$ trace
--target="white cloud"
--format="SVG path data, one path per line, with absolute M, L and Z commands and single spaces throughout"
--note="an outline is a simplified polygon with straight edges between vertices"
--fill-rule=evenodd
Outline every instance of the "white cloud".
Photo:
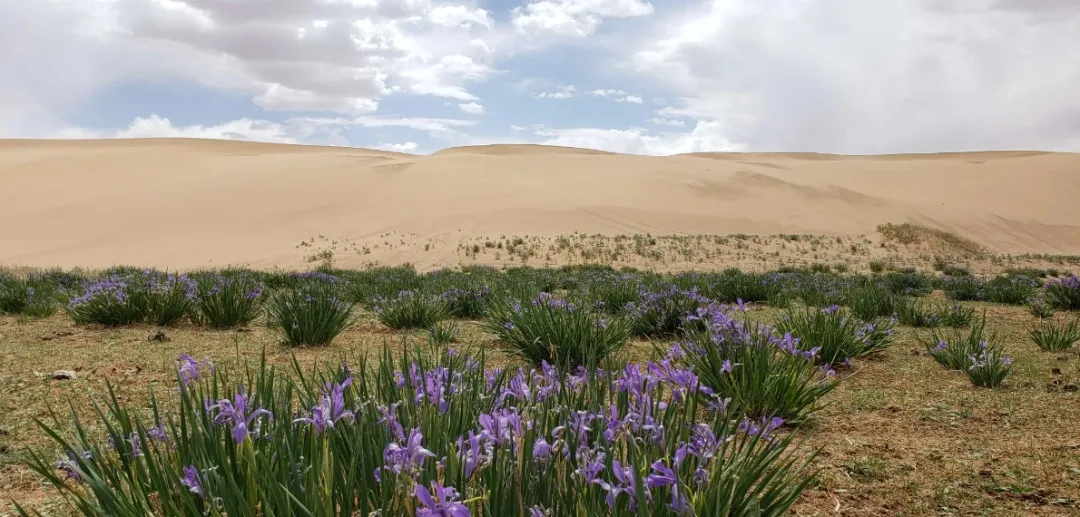
M 572 98 L 576 89 L 573 85 L 560 87 L 556 92 L 543 92 L 533 93 L 532 96 L 536 98 L 549 99 L 565 99 Z
M 588 92 L 591 96 L 610 98 L 616 102 L 625 103 L 642 104 L 643 100 L 640 96 L 630 95 L 626 91 L 615 89 L 596 89 Z
M 204 138 L 284 143 L 297 143 L 296 139 L 290 135 L 288 129 L 283 125 L 262 120 L 240 119 L 213 126 L 194 125 L 188 126 L 174 126 L 169 119 L 153 114 L 147 117 L 138 117 L 126 128 L 116 132 L 115 138 L 169 138 L 173 137 L 190 138 Z
M 638 128 L 624 129 L 571 128 L 567 129 L 538 129 L 535 134 L 544 138 L 543 144 L 606 150 L 621 153 L 653 155 L 667 155 L 694 152 L 725 152 L 746 150 L 743 146 L 726 140 L 724 136 L 724 128 L 716 122 L 699 122 L 691 131 L 682 133 L 652 133 L 647 130 Z
M 756 150 L 775 150 L 865 153 L 1015 148 L 1080 149 L 1080 99 L 1075 90 L 1080 81 L 1079 9 L 1074 1 L 969 0 L 962 2 L 935 0 L 832 0 L 828 1 L 734 0 L 725 2 L 697 2 L 656 27 L 656 35 L 629 56 L 632 68 L 682 99 L 662 115 L 691 117 L 700 121 L 724 121 L 725 137 Z
M 671 126 L 676 127 L 685 127 L 685 122 L 681 120 L 675 119 L 659 118 L 655 117 L 648 119 L 648 122 L 659 125 Z
M 483 105 L 473 102 L 465 104 L 459 104 L 458 107 L 464 112 L 468 114 L 475 115 L 484 115 L 484 109 Z
M 470 9 L 462 5 L 452 5 L 435 7 L 429 12 L 428 17 L 432 22 L 445 27 L 457 27 L 455 26 L 467 27 L 475 24 L 481 26 L 489 28 L 493 26 L 494 22 L 488 12 L 483 9 Z
M 381 144 L 376 147 L 378 149 L 396 152 L 407 153 L 412 153 L 418 148 L 418 144 L 409 140 L 408 142 L 400 143 Z
M 511 131 L 518 132 L 520 132 L 528 130 L 528 127 L 524 126 L 512 125 L 508 126 L 510 127 Z
M 603 97 L 616 96 L 626 95 L 625 91 L 613 89 L 596 89 L 589 92 L 590 95 Z
M 515 8 L 512 12 L 512 23 L 518 31 L 533 36 L 542 35 L 584 37 L 593 34 L 606 18 L 628 18 L 645 16 L 654 13 L 651 2 L 639 0 L 532 0 L 523 6 Z

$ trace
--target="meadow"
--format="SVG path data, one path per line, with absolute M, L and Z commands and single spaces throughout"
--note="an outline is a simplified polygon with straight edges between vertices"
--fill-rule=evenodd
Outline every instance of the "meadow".
M 1080 510 L 1080 394 L 1080 281 L 1070 266 L 1017 268 L 1000 259 L 991 274 L 940 258 L 919 269 L 869 259 L 858 271 L 841 261 L 772 269 L 664 272 L 594 264 L 547 268 L 469 266 L 421 273 L 408 266 L 342 270 L 329 263 L 305 273 L 233 269 L 173 273 L 143 269 L 9 271 L 0 275 L 0 496 L 12 502 L 0 515 L 529 515 L 1076 515 Z M 502 242 L 463 248 L 471 254 L 508 249 Z M 626 241 L 626 250 L 659 245 L 643 237 Z M 970 254 L 985 253 L 966 242 L 945 242 Z M 778 237 L 778 245 L 798 246 L 807 237 Z M 905 228 L 886 228 L 904 245 Z M 525 240 L 510 243 L 521 255 Z

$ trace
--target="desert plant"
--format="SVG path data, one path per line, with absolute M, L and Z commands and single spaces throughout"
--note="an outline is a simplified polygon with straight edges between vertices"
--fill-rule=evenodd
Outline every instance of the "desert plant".
M 23 277 L 0 275 L 0 314 L 17 314 L 40 318 L 51 316 L 56 312 L 57 287 L 55 283 L 36 274 L 30 274 Z
M 1035 328 L 1029 329 L 1029 334 L 1036 345 L 1041 349 L 1047 351 L 1063 351 L 1071 348 L 1080 341 L 1080 317 L 1069 324 L 1059 325 L 1049 322 Z
M 941 284 L 947 298 L 958 301 L 981 301 L 986 299 L 985 286 L 985 282 L 978 278 L 970 276 L 965 276 L 961 277 L 946 277 Z
M 892 316 L 897 311 L 897 296 L 885 288 L 872 284 L 855 288 L 850 290 L 845 297 L 845 304 L 855 316 L 865 321 L 869 321 L 879 317 Z
M 881 276 L 880 280 L 883 286 L 894 294 L 913 296 L 919 296 L 928 294 L 933 290 L 932 279 L 929 275 L 920 273 L 912 269 L 909 269 L 900 271 L 887 273 Z
M 453 317 L 467 319 L 478 319 L 483 317 L 491 300 L 491 291 L 486 285 L 477 287 L 472 286 L 454 287 L 442 292 L 439 296 L 445 304 L 448 314 Z
M 262 310 L 265 299 L 263 288 L 256 278 L 245 273 L 226 271 L 198 279 L 199 286 L 195 304 L 195 320 L 215 328 L 232 328 L 249 324 L 256 319 Z
M 1031 277 L 1020 275 L 1004 275 L 995 278 L 985 284 L 984 291 L 985 300 L 990 302 L 1017 305 L 1025 304 L 1041 285 L 1039 281 Z
M 374 303 L 374 309 L 380 322 L 393 329 L 428 329 L 450 316 L 449 309 L 443 298 L 416 291 L 402 291 L 392 298 L 375 298 Z
M 40 424 L 62 454 L 58 462 L 35 451 L 28 454 L 27 464 L 63 496 L 74 513 L 86 516 L 201 515 L 267 515 L 408 515 L 462 517 L 466 515 L 554 515 L 576 517 L 637 514 L 664 517 L 699 515 L 778 517 L 786 515 L 815 476 L 809 465 L 816 453 L 795 442 L 799 433 L 778 434 L 782 419 L 738 420 L 723 412 L 698 410 L 697 382 L 684 382 L 689 371 L 637 366 L 599 376 L 599 371 L 566 376 L 548 367 L 508 375 L 484 368 L 484 361 L 445 352 L 427 360 L 420 352 L 395 361 L 387 348 L 375 365 L 357 370 L 336 366 L 307 373 L 294 361 L 294 375 L 284 375 L 263 363 L 237 374 L 186 358 L 181 361 L 177 412 L 167 412 L 151 399 L 151 421 L 110 392 L 91 422 L 81 421 L 81 411 Z
M 268 323 L 279 331 L 287 345 L 292 346 L 317 346 L 328 345 L 355 320 L 351 305 L 343 300 L 344 291 L 332 283 L 324 281 L 318 281 L 288 289 L 282 290 L 271 297 L 268 306 Z
M 896 314 L 899 324 L 915 327 L 935 327 L 942 324 L 942 317 L 933 304 L 918 299 L 905 297 L 897 300 L 896 307 Z
M 654 291 L 646 291 L 640 292 L 640 302 L 628 304 L 625 309 L 633 333 L 640 336 L 655 337 L 676 335 L 682 330 L 685 318 L 696 313 L 700 309 L 709 305 L 712 301 L 693 290 L 683 290 L 673 284 Z
M 948 308 L 941 308 L 937 313 L 943 326 L 956 328 L 959 327 L 964 327 L 972 323 L 975 316 L 975 312 L 974 308 L 968 307 L 958 304 L 954 304 Z
M 928 339 L 918 338 L 926 351 L 940 364 L 948 368 L 956 370 L 965 370 L 972 362 L 970 358 L 982 353 L 984 345 L 997 347 L 997 334 L 992 334 L 988 337 L 984 336 L 986 317 L 984 313 L 981 317 L 973 321 L 972 326 L 966 334 L 956 329 L 951 329 L 947 331 L 932 330 Z
M 1073 274 L 1068 276 L 1056 279 L 1048 283 L 1046 287 L 1046 291 L 1047 299 L 1056 307 L 1063 310 L 1080 310 L 1080 277 Z
M 1025 304 L 1032 315 L 1040 319 L 1044 319 L 1052 317 L 1054 313 L 1054 308 L 1052 304 L 1048 302 L 1045 296 L 1034 296 Z
M 514 302 L 501 304 L 492 309 L 486 324 L 487 328 L 501 340 L 512 346 L 513 353 L 535 364 L 546 362 L 567 368 L 584 365 L 599 365 L 625 345 L 630 335 L 629 327 L 623 318 L 596 313 L 589 307 L 580 307 L 547 293 L 541 293 L 529 303 Z
M 816 358 L 819 364 L 838 365 L 852 359 L 877 352 L 887 347 L 891 343 L 892 324 L 884 319 L 871 322 L 863 322 L 851 317 L 835 305 L 820 310 L 809 308 L 798 310 L 791 310 L 777 323 L 776 328 L 779 333 L 789 333 L 797 338 L 800 349 L 807 351 L 817 350 Z
M 460 334 L 460 328 L 455 324 L 451 322 L 440 322 L 435 324 L 427 330 L 430 341 L 435 344 L 445 344 L 455 342 Z
M 81 295 L 71 299 L 68 304 L 68 311 L 77 324 L 94 323 L 111 326 L 127 325 L 142 322 L 165 326 L 176 324 L 192 313 L 196 294 L 196 284 L 185 275 L 167 274 L 151 270 L 141 270 L 122 274 L 114 274 L 86 285 Z
M 701 316 L 703 325 L 692 329 L 683 341 L 673 347 L 671 355 L 675 360 L 681 360 L 691 367 L 700 381 L 702 397 L 707 404 L 725 406 L 730 413 L 756 418 L 779 416 L 788 422 L 797 423 L 805 420 L 822 407 L 820 399 L 836 387 L 831 369 L 816 367 L 814 354 L 799 349 L 796 340 L 789 334 L 779 337 L 768 327 L 747 323 L 715 306 Z
M 992 345 L 984 340 L 980 345 L 980 349 L 975 355 L 969 356 L 964 372 L 975 386 L 990 388 L 995 388 L 1001 385 L 1012 369 L 1012 362 L 1010 358 L 1004 355 L 1000 347 Z

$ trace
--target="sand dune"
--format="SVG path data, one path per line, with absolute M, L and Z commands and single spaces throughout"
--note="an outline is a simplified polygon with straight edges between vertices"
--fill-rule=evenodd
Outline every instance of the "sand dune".
M 556 235 L 570 233 L 803 233 L 837 235 L 871 234 L 879 223 L 912 221 L 957 232 L 1000 252 L 1080 253 L 1080 154 L 1028 152 L 988 152 L 866 157 L 804 153 L 700 154 L 665 157 L 630 156 L 587 150 L 521 145 L 456 148 L 425 156 L 371 150 L 219 141 L 150 139 L 94 141 L 0 141 L 0 265 L 101 267 L 121 263 L 183 269 L 234 264 L 259 266 L 306 267 L 300 242 L 318 236 L 357 243 L 382 242 L 389 231 L 447 243 L 445 251 L 428 253 L 421 261 L 428 264 L 457 263 L 452 243 L 479 235 Z M 388 251 L 340 258 L 339 265 L 418 259 Z

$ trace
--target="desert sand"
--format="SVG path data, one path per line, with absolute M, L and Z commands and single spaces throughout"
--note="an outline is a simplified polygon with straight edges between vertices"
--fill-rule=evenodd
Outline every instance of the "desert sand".
M 310 267 L 310 250 L 298 244 L 316 237 L 366 251 L 340 254 L 337 266 L 408 261 L 425 268 L 459 263 L 458 243 L 486 235 L 523 235 L 549 237 L 577 232 L 593 234 L 772 234 L 871 235 L 878 224 L 911 222 L 955 232 L 1001 253 L 1080 254 L 1080 154 L 1015 151 L 881 156 L 846 156 L 804 153 L 702 154 L 651 157 L 542 146 L 508 145 L 454 148 L 423 156 L 362 149 L 180 139 L 63 141 L 0 140 L 0 266 L 101 267 L 125 263 L 176 270 L 237 265 L 292 268 Z M 435 245 L 370 248 L 388 241 L 388 233 Z

